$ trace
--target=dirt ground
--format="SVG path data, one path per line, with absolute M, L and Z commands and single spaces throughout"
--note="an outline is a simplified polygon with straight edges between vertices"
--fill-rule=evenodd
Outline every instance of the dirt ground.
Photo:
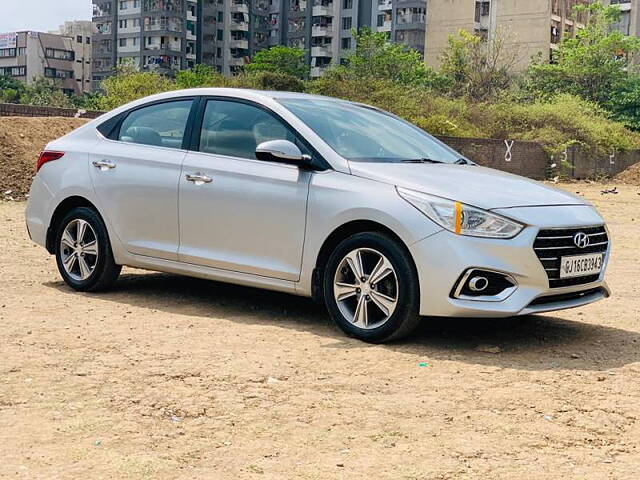
M 89 120 L 82 119 L 58 117 L 0 117 L 0 199 L 9 200 L 22 200 L 27 196 L 39 154 L 47 143 L 66 134 L 86 123 Z
M 425 319 L 418 333 L 403 342 L 377 347 L 346 338 L 328 322 L 324 311 L 307 299 L 169 275 L 126 270 L 115 291 L 101 295 L 71 292 L 59 279 L 53 258 L 29 242 L 24 225 L 24 203 L 0 203 L 0 433 L 0 478 L 91 479 L 362 479 L 638 479 L 640 459 L 640 187 L 619 186 L 619 194 L 601 195 L 602 185 L 569 184 L 564 188 L 585 193 L 608 219 L 615 247 L 607 278 L 615 294 L 611 299 L 580 309 L 507 320 Z

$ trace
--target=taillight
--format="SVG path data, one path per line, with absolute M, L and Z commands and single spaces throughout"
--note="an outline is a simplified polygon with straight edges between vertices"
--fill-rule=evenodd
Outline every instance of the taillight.
M 65 152 L 51 151 L 43 151 L 40 155 L 36 167 L 36 171 L 37 173 L 45 163 L 59 159 L 64 156 Z

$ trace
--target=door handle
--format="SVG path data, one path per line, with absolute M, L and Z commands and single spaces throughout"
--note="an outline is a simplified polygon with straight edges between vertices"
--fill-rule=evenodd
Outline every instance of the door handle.
M 105 160 L 101 160 L 99 161 L 94 161 L 92 162 L 94 167 L 98 168 L 102 171 L 105 171 L 109 169 L 113 169 L 116 168 L 116 164 L 110 161 Z
M 186 174 L 186 180 L 192 182 L 196 183 L 197 184 L 210 183 L 214 180 L 210 177 L 209 177 L 203 173 L 199 172 L 191 174 Z

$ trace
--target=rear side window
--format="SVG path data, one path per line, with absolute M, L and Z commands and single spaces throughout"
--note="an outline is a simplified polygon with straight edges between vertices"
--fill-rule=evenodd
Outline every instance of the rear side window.
M 277 118 L 260 108 L 245 103 L 221 100 L 208 100 L 203 120 L 200 142 L 200 152 L 250 159 L 255 159 L 255 149 L 261 143 L 272 140 L 287 140 L 297 143 L 296 137 L 288 127 Z M 307 149 L 301 148 L 304 154 Z
M 136 109 L 127 116 L 122 123 L 119 130 L 118 140 L 131 143 L 169 148 L 182 149 L 183 140 L 193 100 L 182 100 L 180 101 L 166 102 Z

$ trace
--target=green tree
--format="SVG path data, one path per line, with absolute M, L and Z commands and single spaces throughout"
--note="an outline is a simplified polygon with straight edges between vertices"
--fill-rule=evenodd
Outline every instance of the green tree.
M 634 91 L 629 75 L 634 68 L 633 58 L 640 50 L 640 38 L 627 36 L 610 27 L 620 18 L 619 6 L 605 6 L 599 1 L 589 5 L 575 7 L 577 12 L 584 11 L 588 20 L 584 27 L 577 31 L 575 38 L 568 37 L 563 40 L 554 54 L 552 62 L 538 60 L 531 65 L 526 76 L 525 88 L 535 96 L 549 98 L 561 93 L 573 94 L 597 103 L 602 106 L 615 105 L 617 96 L 623 91 Z
M 18 103 L 20 99 L 20 96 L 24 93 L 25 87 L 23 83 L 9 76 L 4 75 L 0 75 L 0 102 L 9 103 Z
M 21 103 L 30 105 L 45 106 L 49 106 L 63 108 L 73 108 L 73 104 L 70 98 L 63 93 L 59 85 L 45 78 L 36 78 L 34 82 L 26 86 L 24 92 L 20 98 Z
M 131 65 L 120 65 L 117 70 L 116 75 L 109 77 L 102 82 L 101 87 L 103 94 L 96 100 L 95 105 L 99 110 L 110 110 L 119 106 L 143 97 L 176 89 L 175 83 L 170 79 L 156 72 L 140 72 Z
M 308 78 L 309 68 L 305 60 L 305 54 L 304 50 L 298 48 L 283 46 L 272 46 L 274 47 L 257 52 L 253 57 L 252 61 L 244 67 L 245 72 L 249 73 L 264 72 L 268 72 L 288 75 L 300 79 Z
M 332 83 L 350 80 L 369 81 L 375 79 L 408 86 L 417 86 L 431 88 L 445 88 L 446 80 L 432 69 L 426 66 L 418 52 L 402 44 L 390 43 L 384 32 L 373 32 L 366 27 L 357 32 L 352 30 L 352 35 L 356 44 L 356 48 L 344 58 L 344 65 L 336 65 L 330 68 L 324 75 L 325 83 Z
M 448 77 L 451 82 L 450 94 L 454 96 L 465 96 L 474 101 L 484 101 L 496 98 L 501 93 L 509 88 L 514 77 L 513 68 L 518 57 L 518 50 L 514 46 L 510 46 L 504 32 L 499 31 L 488 40 L 484 40 L 480 37 L 463 30 L 456 36 L 449 36 L 447 49 L 443 54 L 441 60 L 441 73 Z
M 176 73 L 175 82 L 177 88 L 182 89 L 208 87 L 218 87 L 227 85 L 225 77 L 215 71 L 213 67 L 207 65 L 199 64 L 192 69 L 180 71 Z

